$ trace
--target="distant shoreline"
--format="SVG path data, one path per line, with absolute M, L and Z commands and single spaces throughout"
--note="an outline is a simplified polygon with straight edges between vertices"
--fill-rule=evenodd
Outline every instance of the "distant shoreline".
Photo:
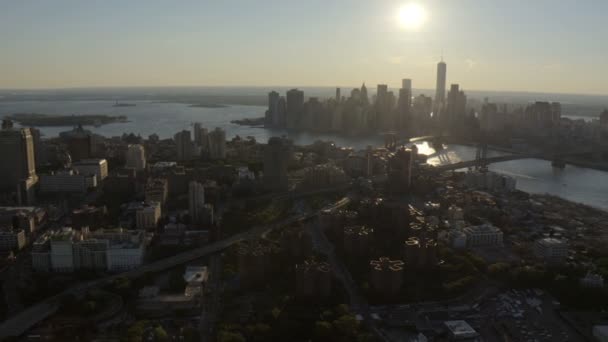
M 36 113 L 14 113 L 16 114 L 7 115 L 6 118 L 14 121 L 23 126 L 57 127 L 82 125 L 89 126 L 99 126 L 114 123 L 124 123 L 129 122 L 126 116 L 92 115 L 48 115 Z

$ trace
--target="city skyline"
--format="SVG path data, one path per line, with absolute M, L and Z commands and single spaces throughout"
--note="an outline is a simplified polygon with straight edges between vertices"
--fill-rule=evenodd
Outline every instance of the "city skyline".
M 207 4 L 187 1 L 180 6 L 161 2 L 129 3 L 82 4 L 69 1 L 59 1 L 52 4 L 22 2 L 4 6 L 0 19 L 0 41 L 5 42 L 6 52 L 0 71 L 4 76 L 0 84 L 1 89 L 26 89 L 139 86 L 316 86 L 357 85 L 363 80 L 372 85 L 394 80 L 389 86 L 396 88 L 399 79 L 405 77 L 412 79 L 416 88 L 435 89 L 435 65 L 443 54 L 450 67 L 446 84 L 457 83 L 466 89 L 484 90 L 590 94 L 604 94 L 603 81 L 606 77 L 603 57 L 608 51 L 593 39 L 607 30 L 601 25 L 601 14 L 607 5 L 597 1 L 574 5 L 544 1 L 531 3 L 516 2 L 505 5 L 478 4 L 470 0 L 462 2 L 414 1 L 388 1 L 380 3 L 333 2 L 329 5 L 316 2 L 293 5 L 271 2 L 256 4 L 237 2 L 226 4 Z M 400 13 L 402 7 L 414 2 L 424 9 L 424 21 Z M 415 21 L 413 26 L 400 23 L 403 18 Z M 538 20 L 539 16 L 551 17 L 551 20 Z

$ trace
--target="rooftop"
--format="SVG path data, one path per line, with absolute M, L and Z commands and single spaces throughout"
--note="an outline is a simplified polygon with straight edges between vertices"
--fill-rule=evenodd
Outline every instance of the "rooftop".
M 555 238 L 547 237 L 548 238 L 544 238 L 537 241 L 540 243 L 546 245 L 551 245 L 553 246 L 562 245 L 566 243 L 564 240 L 559 239 Z
M 447 328 L 450 332 L 456 338 L 467 338 L 477 336 L 477 332 L 464 320 L 456 320 L 452 321 L 445 321 L 444 323 Z

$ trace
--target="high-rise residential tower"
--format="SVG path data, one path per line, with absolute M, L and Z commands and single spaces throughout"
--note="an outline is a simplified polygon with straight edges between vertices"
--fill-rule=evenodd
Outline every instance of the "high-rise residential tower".
M 201 222 L 204 216 L 205 204 L 205 200 L 204 189 L 203 185 L 192 180 L 189 184 L 189 195 L 188 200 L 189 208 L 189 212 L 192 222 L 199 223 Z
M 176 146 L 176 156 L 179 161 L 191 160 L 193 156 L 193 146 L 191 138 L 191 134 L 190 131 L 184 130 L 183 131 L 176 133 L 174 137 L 175 142 Z
M 208 133 L 209 139 L 209 159 L 226 159 L 226 133 L 222 128 L 217 127 L 212 131 Z
M 146 162 L 145 151 L 144 146 L 140 144 L 133 144 L 128 146 L 126 158 L 126 167 L 134 169 L 138 171 L 144 170 L 146 166 Z
M 264 184 L 266 188 L 271 191 L 284 191 L 288 190 L 288 185 L 287 168 L 290 156 L 291 147 L 289 142 L 287 139 L 276 137 L 271 137 L 269 140 L 267 145 L 264 150 Z
M 286 127 L 289 129 L 293 129 L 298 128 L 303 111 L 304 107 L 304 92 L 300 90 L 296 89 L 292 89 L 287 92 L 286 99 Z
M 279 126 L 279 101 L 280 97 L 278 92 L 272 90 L 268 95 L 268 109 L 266 115 L 265 124 L 268 126 L 275 127 Z

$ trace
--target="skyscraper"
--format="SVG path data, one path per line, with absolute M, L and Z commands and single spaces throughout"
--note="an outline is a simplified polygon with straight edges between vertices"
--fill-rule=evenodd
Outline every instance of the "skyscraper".
M 194 144 L 197 148 L 194 150 L 200 150 L 199 152 L 206 154 L 208 153 L 209 145 L 208 131 L 207 128 L 201 127 L 203 126 L 199 123 L 195 123 L 193 128 L 194 132 Z
M 388 86 L 385 84 L 378 84 L 377 87 L 377 94 L 376 101 L 378 102 L 383 101 L 386 97 L 388 93 Z
M 193 148 L 190 131 L 184 130 L 183 131 L 176 133 L 174 137 L 175 142 L 176 146 L 176 158 L 180 161 L 191 160 L 193 156 Z
M 446 64 L 442 59 L 437 65 L 437 74 L 436 93 L 434 101 L 436 106 L 434 106 L 436 111 L 440 110 L 444 106 L 445 102 L 446 80 L 446 74 L 447 68 Z
M 466 96 L 463 91 L 459 89 L 459 84 L 452 84 L 449 91 L 446 112 L 446 119 L 451 122 L 454 122 L 463 119 L 466 115 Z
M 289 129 L 293 129 L 298 128 L 303 111 L 304 103 L 304 92 L 297 89 L 292 89 L 287 92 L 286 99 L 286 127 Z
M 366 105 L 370 104 L 369 103 L 369 100 L 367 88 L 365 85 L 365 82 L 364 82 L 361 87 L 359 96 L 361 104 Z
M 133 144 L 128 146 L 126 158 L 126 168 L 132 168 L 138 171 L 144 170 L 146 166 L 146 162 L 145 151 L 144 146 L 139 144 Z
M 411 79 L 402 79 L 402 87 L 399 91 L 398 107 L 397 120 L 397 124 L 398 128 L 402 130 L 406 129 L 410 122 L 412 99 L 412 83 Z
M 279 101 L 280 97 L 278 92 L 272 90 L 268 95 L 268 109 L 266 113 L 266 118 L 265 122 L 267 126 L 275 127 L 279 126 Z
M 289 161 L 291 148 L 289 141 L 287 139 L 276 137 L 271 137 L 269 140 L 267 145 L 264 150 L 264 184 L 267 190 L 274 191 L 287 191 L 288 187 L 287 166 Z
M 341 90 L 338 86 L 336 89 L 336 93 L 335 98 L 336 96 L 336 101 L 339 103 L 341 100 Z
M 212 131 L 208 134 L 209 138 L 209 159 L 226 159 L 226 133 L 222 128 L 217 127 Z
M 282 128 L 286 127 L 287 114 L 286 103 L 285 97 L 281 96 L 278 101 L 277 106 L 278 114 L 277 112 L 278 122 L 278 126 Z
M 388 91 L 388 86 L 384 84 L 378 84 L 377 87 L 376 101 L 375 104 L 377 119 L 377 126 L 385 130 L 389 130 L 394 129 L 394 117 L 391 112 L 392 108 L 392 105 L 394 105 L 391 95 Z
M 35 161 L 35 155 L 33 138 L 29 128 L 13 128 L 11 120 L 3 120 L 0 132 L 0 154 L 2 157 L 2 163 L 0 163 L 0 190 L 13 192 L 16 191 L 18 195 L 18 201 L 22 204 L 32 204 L 34 187 L 38 178 L 36 174 Z
M 200 223 L 204 217 L 205 203 L 205 198 L 204 189 L 203 185 L 192 180 L 189 184 L 189 195 L 188 199 L 189 209 L 189 213 L 193 223 Z

